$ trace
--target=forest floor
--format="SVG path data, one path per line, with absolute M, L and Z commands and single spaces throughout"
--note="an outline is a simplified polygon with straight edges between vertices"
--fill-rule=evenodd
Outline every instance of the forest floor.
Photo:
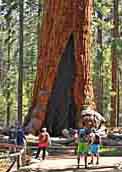
M 98 165 L 90 165 L 88 169 L 84 169 L 83 159 L 81 159 L 80 169 L 77 169 L 77 161 L 76 156 L 62 155 L 60 156 L 49 156 L 45 159 L 47 160 L 39 160 L 32 158 L 31 162 L 29 165 L 22 167 L 21 168 L 18 172 L 122 172 L 122 157 L 104 157 L 100 157 L 100 164 Z

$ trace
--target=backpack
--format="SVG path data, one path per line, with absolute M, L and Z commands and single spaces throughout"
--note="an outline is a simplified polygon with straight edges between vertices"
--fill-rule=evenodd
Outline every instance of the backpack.
M 79 136 L 80 142 L 88 142 L 88 134 L 89 134 L 87 129 L 85 128 L 83 128 L 79 130 Z

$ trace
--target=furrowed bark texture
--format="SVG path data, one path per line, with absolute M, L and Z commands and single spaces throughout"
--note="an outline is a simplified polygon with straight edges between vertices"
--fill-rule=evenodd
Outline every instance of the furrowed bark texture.
M 93 92 L 90 73 L 90 28 L 91 22 L 92 4 L 92 0 L 52 0 L 46 0 L 45 12 L 40 36 L 39 58 L 38 56 L 37 72 L 36 79 L 34 86 L 32 101 L 32 105 L 28 114 L 25 120 L 25 125 L 34 130 L 35 131 L 45 125 L 49 128 L 50 132 L 56 127 L 57 131 L 70 126 L 75 124 L 71 124 L 73 119 L 77 123 L 79 116 L 77 115 L 85 101 L 86 97 L 93 97 Z M 74 115 L 72 116 L 70 111 L 71 105 L 75 107 L 73 111 Z M 58 115 L 59 119 L 55 120 Z M 68 105 L 68 111 L 66 106 L 66 105 Z M 72 120 L 70 118 L 70 114 L 71 116 Z M 71 120 L 69 125 L 69 121 Z

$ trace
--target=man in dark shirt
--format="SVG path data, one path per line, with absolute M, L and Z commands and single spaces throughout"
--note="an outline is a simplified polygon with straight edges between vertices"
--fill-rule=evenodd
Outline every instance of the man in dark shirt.
M 17 128 L 17 140 L 16 138 L 17 142 L 17 145 L 22 145 L 23 146 L 24 145 L 24 141 L 26 138 L 25 137 L 23 128 L 19 125 Z
M 17 134 L 16 129 L 14 126 L 11 126 L 9 132 L 9 143 L 12 144 L 16 144 L 16 138 Z
M 13 126 L 11 126 L 9 130 L 9 135 L 8 142 L 9 144 L 13 144 L 12 145 L 10 145 L 9 149 L 11 153 L 12 152 L 15 152 L 16 150 L 16 140 L 17 135 L 16 128 Z M 13 146 L 14 143 L 15 145 L 14 147 L 14 144 Z

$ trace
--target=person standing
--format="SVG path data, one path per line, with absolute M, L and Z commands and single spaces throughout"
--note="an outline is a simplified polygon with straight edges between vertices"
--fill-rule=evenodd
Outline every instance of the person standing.
M 80 161 L 80 157 L 83 156 L 84 156 L 85 169 L 86 167 L 87 169 L 87 159 L 89 147 L 89 140 L 88 142 L 89 136 L 89 132 L 87 128 L 82 128 L 81 130 L 80 128 L 79 135 L 78 147 L 77 152 L 77 159 L 78 167 L 79 169 Z
M 17 142 L 16 140 L 17 144 L 17 145 L 22 146 L 23 146 L 25 142 L 23 142 L 27 139 L 25 137 L 23 127 L 22 129 L 21 125 L 18 125 L 17 128 Z
M 12 152 L 15 152 L 16 150 L 16 139 L 17 135 L 16 128 L 12 125 L 9 130 L 8 137 L 9 135 L 8 139 L 8 143 L 11 145 L 9 149 L 11 153 Z
M 91 160 L 89 164 L 93 164 L 94 162 L 94 156 L 96 156 L 97 160 L 96 161 L 96 165 L 100 164 L 99 163 L 99 152 L 101 141 L 101 139 L 98 133 L 95 132 L 95 129 L 93 129 L 91 135 L 91 141 L 90 148 Z
M 40 154 L 41 149 L 42 151 L 42 160 L 44 160 L 46 155 L 46 151 L 50 143 L 50 138 L 49 133 L 48 133 L 46 128 L 42 128 L 42 129 L 39 135 L 38 149 L 36 154 L 36 158 L 38 158 Z

